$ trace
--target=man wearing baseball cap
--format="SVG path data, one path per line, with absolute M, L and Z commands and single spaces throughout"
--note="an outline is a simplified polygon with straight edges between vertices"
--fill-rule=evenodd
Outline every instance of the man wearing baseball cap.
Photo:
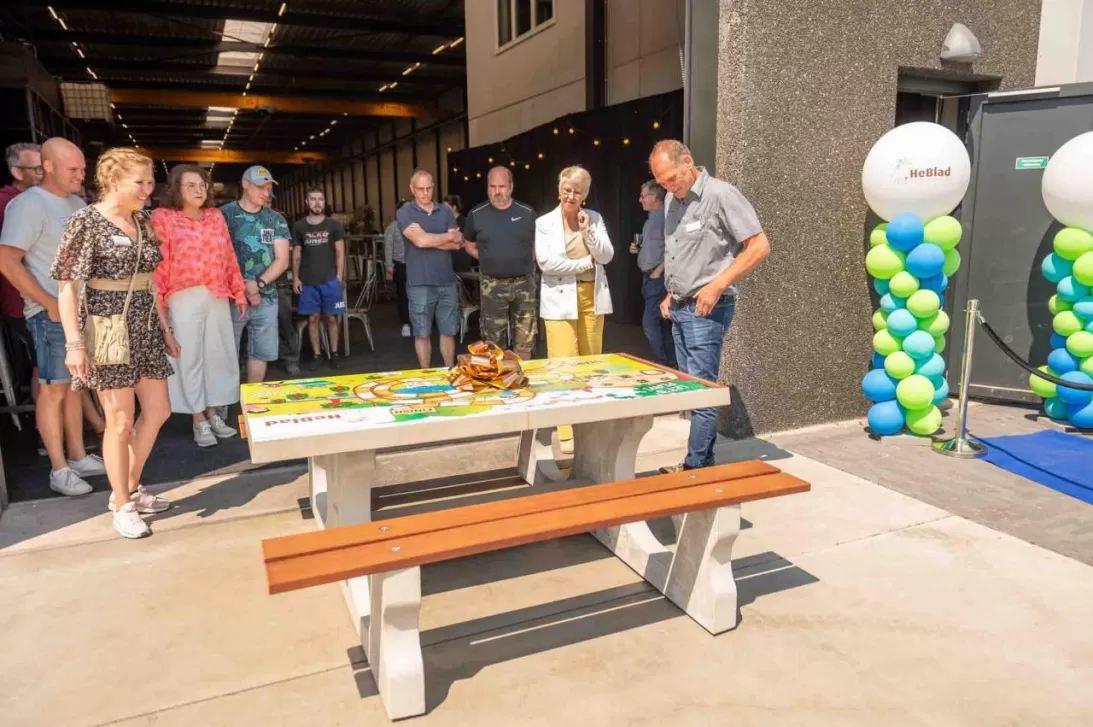
M 289 266 L 290 231 L 283 216 L 269 207 L 272 185 L 276 183 L 268 169 L 262 166 L 251 166 L 242 175 L 242 193 L 240 199 L 220 208 L 231 236 L 244 283 L 249 306 L 244 320 L 233 310 L 236 348 L 238 352 L 244 327 L 248 330 L 247 383 L 263 382 L 268 362 L 278 360 L 279 349 L 277 280 Z

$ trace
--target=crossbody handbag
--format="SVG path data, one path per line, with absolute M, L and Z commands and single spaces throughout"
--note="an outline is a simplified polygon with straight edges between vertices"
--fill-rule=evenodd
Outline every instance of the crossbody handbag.
M 131 360 L 130 339 L 126 319 L 135 285 L 140 277 L 143 289 L 148 289 L 151 283 L 150 274 L 138 274 L 144 238 L 142 225 L 139 219 L 134 219 L 137 232 L 137 242 L 136 261 L 133 272 L 126 287 L 127 292 L 122 313 L 105 316 L 93 315 L 87 310 L 86 295 L 86 288 L 105 290 L 119 290 L 121 280 L 93 279 L 86 282 L 82 300 L 86 315 L 84 329 L 85 344 L 93 364 L 101 366 L 110 365 L 128 365 Z

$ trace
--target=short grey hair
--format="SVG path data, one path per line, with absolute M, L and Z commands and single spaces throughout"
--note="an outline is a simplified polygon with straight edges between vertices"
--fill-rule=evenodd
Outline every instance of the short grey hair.
M 659 202 L 664 200 L 667 191 L 658 183 L 653 179 L 647 181 L 643 184 L 641 189 L 644 194 L 652 194 L 657 200 Z
M 42 148 L 38 144 L 26 142 L 20 142 L 8 146 L 5 151 L 5 160 L 9 171 L 19 167 L 21 153 L 28 151 L 40 152 Z
M 654 146 L 649 158 L 651 159 L 661 154 L 665 155 L 672 163 L 677 165 L 683 163 L 684 157 L 689 157 L 693 158 L 691 151 L 683 142 L 673 139 L 665 139 L 657 142 Z

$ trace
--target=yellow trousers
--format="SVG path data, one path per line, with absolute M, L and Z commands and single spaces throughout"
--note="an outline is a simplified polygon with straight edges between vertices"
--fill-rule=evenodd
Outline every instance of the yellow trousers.
M 544 320 L 547 345 L 547 354 L 549 358 L 558 358 L 601 354 L 604 316 L 595 314 L 594 296 L 595 282 L 577 282 L 578 320 Z M 566 425 L 558 426 L 558 440 L 568 441 L 573 439 L 572 427 Z

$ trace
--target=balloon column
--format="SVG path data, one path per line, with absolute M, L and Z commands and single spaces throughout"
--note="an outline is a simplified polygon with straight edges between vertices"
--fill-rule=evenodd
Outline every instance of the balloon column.
M 1088 132 L 1072 139 L 1061 147 L 1049 162 L 1042 179 L 1042 195 L 1045 205 L 1054 218 L 1066 226 L 1053 238 L 1053 252 L 1044 259 L 1041 268 L 1044 277 L 1056 285 L 1056 292 L 1047 303 L 1053 316 L 1052 350 L 1042 370 L 1064 380 L 1093 386 L 1093 233 L 1093 132 Z M 1029 384 L 1032 391 L 1044 399 L 1044 412 L 1053 419 L 1066 421 L 1078 428 L 1093 428 L 1093 393 L 1058 385 L 1031 375 Z
M 873 314 L 874 344 L 873 367 L 862 380 L 863 393 L 873 404 L 867 417 L 870 428 L 879 435 L 894 435 L 906 428 L 916 435 L 931 435 L 941 427 L 942 419 L 938 406 L 949 394 L 942 353 L 950 321 L 943 308 L 950 277 L 961 263 L 956 248 L 962 236 L 961 222 L 948 215 L 962 201 L 970 178 L 970 159 L 959 137 L 936 123 L 918 122 L 897 127 L 879 139 L 868 155 L 862 171 L 863 192 L 871 209 L 886 222 L 872 231 L 865 266 L 880 297 L 880 309 Z

